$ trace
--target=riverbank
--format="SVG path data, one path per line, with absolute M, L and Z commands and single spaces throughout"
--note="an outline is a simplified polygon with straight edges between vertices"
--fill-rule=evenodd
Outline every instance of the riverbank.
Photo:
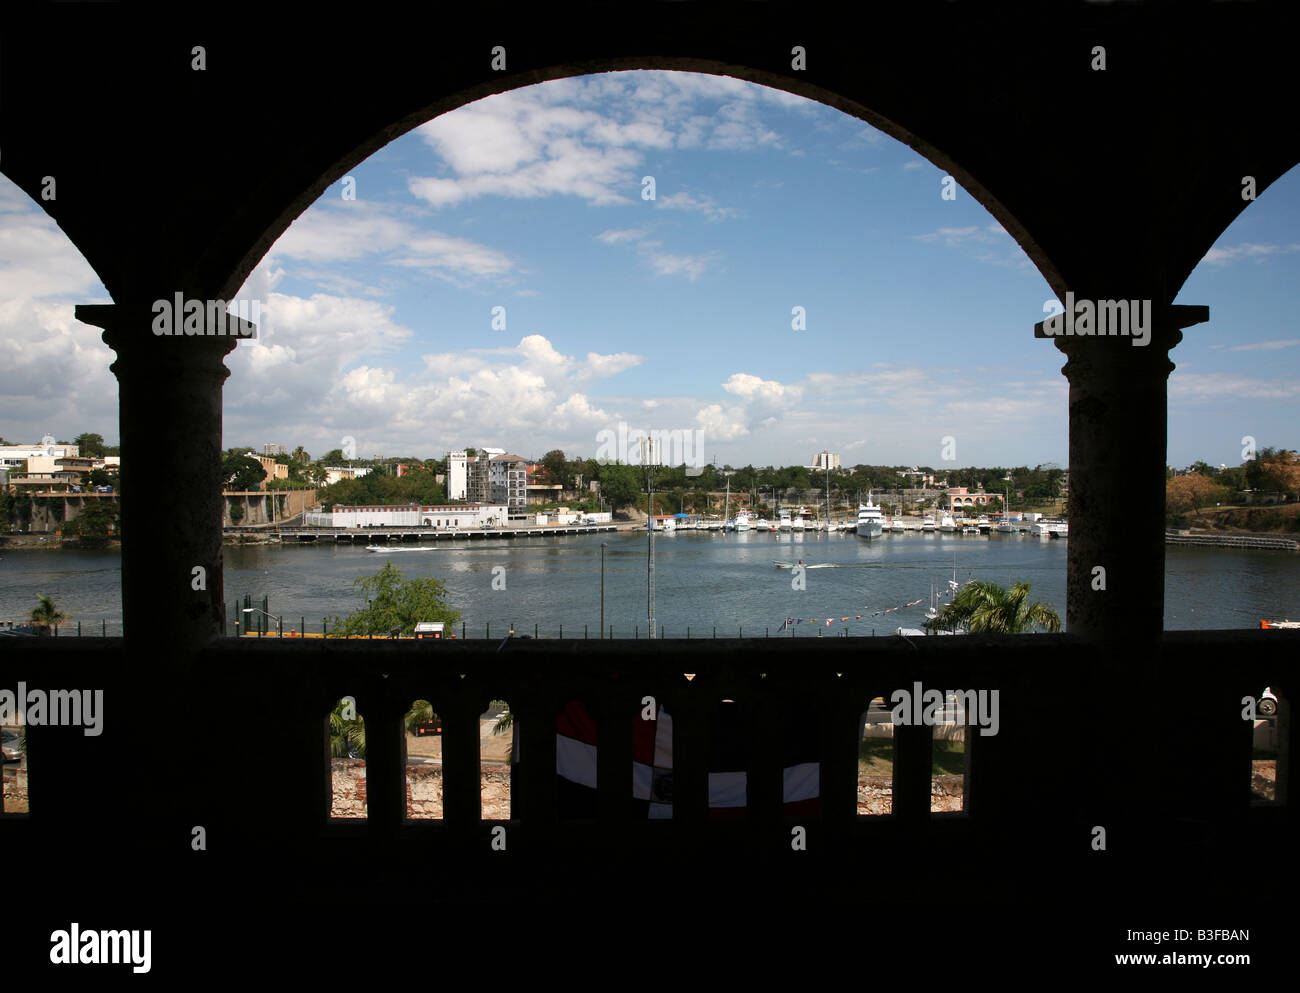
M 1218 531 L 1207 529 L 1189 529 L 1177 530 L 1171 529 L 1166 531 L 1166 544 L 1194 545 L 1210 547 L 1295 551 L 1300 551 L 1300 535 L 1293 537 L 1277 533 L 1256 533 L 1232 531 Z
M 121 548 L 121 540 L 114 537 L 107 538 L 105 544 L 91 546 L 83 545 L 77 536 L 64 536 L 59 534 L 3 533 L 0 537 L 0 549 L 15 550 L 42 550 L 73 549 L 86 550 L 90 548 Z

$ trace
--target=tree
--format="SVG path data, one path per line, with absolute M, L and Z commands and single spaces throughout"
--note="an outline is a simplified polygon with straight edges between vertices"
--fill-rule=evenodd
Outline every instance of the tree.
M 105 453 L 103 436 L 96 433 L 84 433 L 77 436 L 74 443 L 78 446 L 79 454 L 84 457 L 103 457 Z
M 244 509 L 242 503 L 236 502 L 231 505 L 229 509 L 229 515 L 233 525 L 238 525 L 244 516 Z
M 330 712 L 329 719 L 331 758 L 347 758 L 355 756 L 365 759 L 366 743 L 364 721 L 360 714 L 353 716 L 348 712 L 355 706 L 351 701 L 340 700 L 339 704 Z
M 1215 503 L 1228 502 L 1231 498 L 1231 491 L 1204 475 L 1194 472 L 1166 481 L 1166 511 L 1168 516 L 1173 517 L 1192 510 L 1199 511 L 1202 507 Z
M 567 470 L 567 464 L 564 452 L 558 449 L 547 452 L 541 461 L 547 472 L 548 480 L 551 484 L 558 484 L 568 489 Z
M 68 619 L 59 611 L 50 597 L 43 594 L 37 594 L 38 606 L 29 613 L 29 621 L 40 636 L 47 636 L 51 627 L 57 629 L 57 625 Z
M 1247 481 L 1253 489 L 1263 492 L 1292 494 L 1300 490 L 1300 461 L 1294 451 L 1266 448 L 1257 453 L 1257 458 L 1247 463 L 1245 468 Z
M 599 466 L 599 479 L 602 498 L 614 509 L 636 504 L 645 485 L 641 468 L 615 463 Z
M 445 584 L 437 579 L 425 578 L 403 581 L 401 572 L 391 562 L 387 562 L 378 574 L 358 578 L 353 584 L 358 594 L 367 600 L 367 606 L 344 618 L 335 617 L 330 620 L 331 636 L 338 637 L 373 635 L 386 636 L 396 630 L 403 635 L 412 635 L 418 622 L 442 621 L 449 627 L 460 619 L 461 612 L 448 607 L 445 601 L 447 593 Z
M 926 622 L 926 627 L 930 632 L 941 630 L 954 631 L 962 629 L 972 633 L 1003 634 L 1020 634 L 1034 628 L 1042 628 L 1051 633 L 1060 632 L 1061 622 L 1055 609 L 1038 601 L 1029 604 L 1028 597 L 1031 587 L 1030 583 L 1015 583 L 1009 592 L 995 582 L 975 581 L 963 587 L 953 601 L 945 606 L 938 616 Z
M 294 450 L 292 454 L 293 461 L 299 463 L 305 463 L 311 460 L 309 454 L 300 444 Z
M 89 502 L 74 519 L 67 524 L 64 533 L 78 537 L 80 546 L 88 548 L 101 548 L 106 546 L 109 534 L 117 529 L 119 513 L 116 501 L 98 497 L 94 502 Z
M 223 489 L 239 491 L 258 490 L 266 477 L 266 471 L 256 459 L 249 457 L 247 450 L 230 450 L 222 460 Z

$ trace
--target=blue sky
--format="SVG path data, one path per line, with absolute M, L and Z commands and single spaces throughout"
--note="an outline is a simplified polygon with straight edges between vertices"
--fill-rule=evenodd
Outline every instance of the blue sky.
M 278 240 L 241 292 L 264 303 L 262 335 L 227 358 L 225 444 L 302 444 L 315 456 L 355 438 L 359 454 L 442 456 L 449 448 L 489 445 L 536 457 L 553 448 L 594 457 L 600 431 L 618 427 L 702 431 L 705 459 L 736 464 L 802 464 L 827 447 L 847 463 L 941 465 L 941 438 L 956 438 L 956 465 L 1067 463 L 1067 389 L 1060 352 L 1031 333 L 1053 293 L 1016 244 L 968 193 L 941 199 L 942 171 L 860 120 L 790 94 L 726 78 L 682 73 L 626 72 L 551 82 L 478 101 L 416 129 L 353 170 L 355 200 L 337 183 Z M 1297 447 L 1300 339 L 1289 291 L 1300 274 L 1300 178 L 1293 169 L 1230 227 L 1184 287 L 1178 302 L 1210 305 L 1211 323 L 1190 329 L 1173 355 L 1168 461 L 1238 464 L 1243 434 L 1264 445 Z M 99 333 L 72 318 L 74 304 L 109 300 L 87 264 L 35 204 L 5 180 L 0 190 L 0 353 L 9 372 L 0 399 L 0 433 L 12 441 L 95 430 L 116 441 L 116 386 Z M 791 329 L 793 307 L 805 307 L 807 330 Z M 505 329 L 492 328 L 494 307 L 505 307 Z M 655 200 L 641 197 L 646 175 L 655 179 Z

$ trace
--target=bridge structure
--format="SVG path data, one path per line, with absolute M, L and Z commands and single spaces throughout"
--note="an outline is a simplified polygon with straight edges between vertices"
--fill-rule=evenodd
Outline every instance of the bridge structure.
M 1182 334 L 1213 319 L 1208 307 L 1178 301 L 1179 290 L 1228 225 L 1300 160 L 1300 129 L 1293 128 L 1295 9 L 1267 3 L 829 4 L 814 2 L 446 4 L 325 17 L 199 1 L 166 12 L 131 4 L 18 4 L 6 9 L 0 76 L 0 169 L 56 222 L 102 280 L 112 299 L 75 308 L 115 352 L 122 450 L 124 486 L 142 494 L 156 478 L 186 481 L 187 499 L 124 502 L 123 531 L 152 538 L 122 547 L 123 639 L 22 639 L 0 654 L 0 685 L 99 686 L 112 713 L 100 737 L 44 725 L 30 728 L 30 814 L 0 817 L 0 850 L 19 853 L 4 882 L 24 900 L 12 947 L 48 953 L 50 932 L 76 920 L 153 921 L 157 971 L 232 968 L 298 948 L 293 971 L 340 974 L 343 950 L 369 980 L 411 951 L 393 939 L 436 921 L 429 957 L 466 955 L 485 920 L 508 919 L 506 944 L 521 967 L 654 949 L 655 965 L 674 975 L 671 951 L 702 944 L 734 974 L 770 970 L 778 949 L 799 949 L 799 967 L 821 969 L 872 942 L 898 970 L 932 968 L 935 900 L 943 900 L 963 970 L 1041 962 L 1083 973 L 1091 956 L 1124 950 L 1124 925 L 1267 917 L 1298 890 L 1290 715 L 1300 657 L 1300 631 L 1163 631 L 1168 378 Z M 976 199 L 1023 249 L 1058 299 L 1151 301 L 1150 339 L 1057 335 L 1035 303 L 1006 346 L 1037 339 L 1066 358 L 1071 482 L 1065 636 L 739 641 L 468 641 L 438 645 L 222 639 L 222 393 L 228 355 L 250 324 L 204 311 L 202 334 L 160 337 L 151 330 L 155 300 L 230 300 L 291 222 L 374 152 L 434 117 L 495 93 L 580 74 L 649 69 L 711 73 L 776 88 L 833 106 L 908 145 Z M 918 683 L 1001 692 L 1001 731 L 969 738 L 967 807 L 955 816 L 931 813 L 932 728 L 912 725 L 896 735 L 893 814 L 861 819 L 853 794 L 860 720 L 870 700 Z M 420 824 L 405 817 L 402 719 L 414 699 L 429 699 L 444 720 L 445 820 Z M 673 818 L 649 823 L 635 813 L 630 722 L 646 695 L 666 700 L 673 713 Z M 571 822 L 556 808 L 557 719 L 569 700 L 585 700 L 599 729 L 595 816 Z M 353 699 L 367 726 L 367 817 L 343 823 L 330 819 L 329 716 L 342 697 Z M 483 820 L 478 777 L 479 716 L 493 699 L 509 700 L 521 743 L 508 822 Z M 724 821 L 709 817 L 710 722 L 722 700 L 745 708 L 746 816 Z M 792 822 L 782 808 L 786 715 L 795 699 L 812 707 L 821 777 L 820 811 Z M 1253 736 L 1241 703 L 1270 685 L 1280 700 L 1277 798 L 1262 804 L 1248 792 Z M 630 968 L 611 957 L 590 974 L 620 981 Z M 1285 954 L 1261 927 L 1252 953 Z M 892 901 L 878 921 L 867 908 L 879 892 Z

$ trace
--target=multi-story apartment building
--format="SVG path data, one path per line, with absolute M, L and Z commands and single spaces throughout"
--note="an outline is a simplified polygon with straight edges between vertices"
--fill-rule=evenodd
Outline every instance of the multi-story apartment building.
M 464 499 L 477 503 L 507 505 L 511 516 L 524 516 L 527 502 L 527 460 L 517 455 L 509 454 L 498 448 L 480 448 L 475 456 L 466 458 L 467 473 Z M 454 498 L 457 491 L 450 483 L 448 489 L 449 498 Z M 454 473 L 453 462 L 449 459 L 449 472 Z
M 506 504 L 511 516 L 521 516 L 525 514 L 527 501 L 527 460 L 517 455 L 501 453 L 490 457 L 488 474 L 491 490 L 491 503 Z

